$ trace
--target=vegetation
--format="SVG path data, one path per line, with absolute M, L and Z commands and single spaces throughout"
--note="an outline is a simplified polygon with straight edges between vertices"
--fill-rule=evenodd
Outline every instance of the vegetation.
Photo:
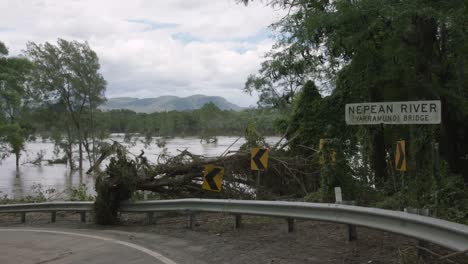
M 466 81 L 468 73 L 468 45 L 466 41 L 468 20 L 465 1 L 387 1 L 363 0 L 359 1 L 281 0 L 269 0 L 269 4 L 289 10 L 286 16 L 272 26 L 277 33 L 277 42 L 258 74 L 250 76 L 246 84 L 246 91 L 256 90 L 261 93 L 260 104 L 285 108 L 286 119 L 281 127 L 290 143 L 291 152 L 306 156 L 319 149 L 319 138 L 327 138 L 329 143 L 323 151 L 337 151 L 336 163 L 322 166 L 321 171 L 322 177 L 320 189 L 323 200 L 330 196 L 331 186 L 342 185 L 346 199 L 355 199 L 395 209 L 401 209 L 406 206 L 431 208 L 441 217 L 464 222 L 468 221 L 467 193 L 468 171 L 466 156 L 468 152 L 468 85 Z M 365 126 L 346 126 L 343 112 L 345 104 L 360 102 L 403 101 L 432 100 L 442 101 L 442 123 L 438 125 L 418 125 L 396 126 L 387 125 Z M 408 144 L 408 171 L 404 173 L 397 172 L 393 166 L 396 140 L 405 139 Z M 441 148 L 434 149 L 437 142 Z
M 99 224 L 112 224 L 116 222 L 118 210 L 121 201 L 127 200 L 131 198 L 133 193 L 136 189 L 137 179 L 136 175 L 137 170 L 135 161 L 129 160 L 126 156 L 125 149 L 121 148 L 116 149 L 117 158 L 111 158 L 110 163 L 106 170 L 106 174 L 102 174 L 96 178 L 96 190 L 97 194 L 94 210 L 95 208 L 96 222 Z
M 77 140 L 79 160 L 79 170 L 83 169 L 83 148 L 85 149 L 91 164 L 95 162 L 97 144 L 96 140 L 95 121 L 94 113 L 99 105 L 105 100 L 104 94 L 106 83 L 99 71 L 100 67 L 97 55 L 91 49 L 87 43 L 80 43 L 76 41 L 67 41 L 59 38 L 57 45 L 48 43 L 42 44 L 28 43 L 26 53 L 35 65 L 32 77 L 32 85 L 36 88 L 39 98 L 39 103 L 47 109 L 47 114 L 54 113 L 56 123 L 52 128 L 58 127 L 58 132 L 55 139 L 65 152 L 69 161 L 70 167 L 74 167 L 72 145 Z M 65 139 L 61 138 L 64 133 Z
M 256 123 L 262 133 L 266 135 L 275 135 L 276 133 L 273 121 L 280 116 L 277 110 L 271 109 L 253 109 L 240 111 L 220 110 L 214 103 L 209 103 L 204 105 L 201 109 L 190 111 L 181 111 L 157 112 L 150 114 L 142 113 L 138 113 L 128 110 L 114 110 L 96 113 L 96 117 L 101 128 L 108 133 L 124 133 L 170 137 L 175 136 L 236 135 L 242 135 L 247 127 L 248 122 L 252 121 Z
M 32 132 L 30 127 L 24 118 L 27 114 L 27 110 L 30 105 L 33 94 L 29 86 L 29 78 L 31 73 L 32 65 L 26 58 L 20 57 L 7 57 L 9 51 L 4 44 L 0 41 L 0 151 L 0 158 L 12 153 L 16 156 L 16 166 L 19 167 L 19 160 L 24 147 L 24 143 L 28 137 Z
M 63 199 L 65 193 L 69 193 L 70 200 L 75 201 L 91 201 L 95 198 L 88 193 L 85 184 L 80 184 L 76 187 L 70 188 L 62 192 L 58 192 L 56 188 L 46 188 L 41 184 L 33 184 L 30 191 L 31 194 L 26 196 L 14 199 L 10 198 L 6 195 L 0 198 L 0 204 L 5 204 L 28 203 L 36 203 L 56 200 Z
M 333 201 L 333 187 L 342 186 L 345 200 L 355 200 L 360 204 L 401 210 L 405 207 L 428 207 L 439 217 L 468 224 L 468 136 L 468 40 L 468 19 L 466 1 L 384 0 L 335 1 L 313 0 L 270 0 L 266 2 L 289 11 L 282 19 L 272 26 L 276 33 L 277 43 L 268 54 L 259 72 L 248 77 L 244 89 L 246 93 L 260 93 L 259 108 L 237 112 L 220 110 L 213 104 L 207 104 L 200 109 L 188 112 L 176 111 L 147 114 L 126 110 L 98 111 L 96 107 L 104 101 L 105 81 L 99 73 L 99 60 L 87 43 L 71 42 L 59 39 L 56 45 L 28 43 L 26 55 L 29 59 L 9 57 L 5 46 L 0 44 L 0 101 L 0 138 L 3 148 L 19 157 L 25 141 L 33 132 L 50 136 L 64 152 L 73 170 L 73 145 L 78 147 L 80 170 L 86 152 L 93 172 L 108 157 L 112 158 L 105 172 L 97 177 L 96 214 L 100 223 L 114 223 L 120 201 L 131 198 L 137 190 L 157 191 L 159 197 L 224 197 L 276 199 L 289 198 L 325 202 Z M 219 157 L 210 159 L 185 151 L 173 157 L 165 156 L 151 165 L 143 155 L 131 158 L 122 146 L 105 144 L 103 140 L 109 132 L 127 133 L 126 140 L 133 133 L 141 133 L 149 144 L 153 136 L 197 135 L 211 141 L 215 135 L 244 135 L 247 142 L 239 151 L 226 151 Z M 346 103 L 419 100 L 440 100 L 442 105 L 442 123 L 438 125 L 388 125 L 346 126 L 344 116 Z M 200 187 L 204 165 L 209 164 L 223 165 L 226 174 L 222 192 L 218 194 L 204 192 Z M 270 148 L 270 165 L 259 182 L 249 166 L 250 147 Z M 393 166 L 396 140 L 407 141 L 408 172 L 397 172 Z M 277 133 L 283 134 L 283 141 L 269 147 L 262 136 Z

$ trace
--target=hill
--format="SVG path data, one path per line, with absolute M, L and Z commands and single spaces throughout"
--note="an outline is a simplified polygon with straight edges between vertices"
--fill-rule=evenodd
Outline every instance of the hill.
M 100 107 L 103 110 L 124 109 L 128 109 L 137 112 L 148 113 L 170 111 L 174 110 L 181 111 L 192 110 L 201 108 L 204 104 L 212 102 L 213 103 L 222 110 L 241 110 L 242 108 L 226 100 L 225 98 L 217 96 L 194 95 L 188 97 L 166 96 L 162 96 L 154 98 L 145 98 L 141 99 L 128 97 L 108 98 L 104 105 Z

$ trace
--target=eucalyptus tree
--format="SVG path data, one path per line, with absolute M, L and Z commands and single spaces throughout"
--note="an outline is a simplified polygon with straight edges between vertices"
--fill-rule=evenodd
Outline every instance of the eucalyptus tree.
M 16 167 L 19 168 L 19 161 L 21 153 L 24 149 L 24 143 L 31 131 L 30 126 L 24 121 L 24 116 L 30 106 L 32 95 L 29 84 L 29 79 L 32 65 L 25 57 L 8 57 L 8 50 L 4 44 L 0 41 L 0 144 L 3 144 L 0 156 L 5 157 L 10 152 L 14 154 L 16 158 Z
M 258 75 L 252 74 L 249 76 L 245 84 L 244 91 L 250 93 L 255 91 L 259 93 L 259 99 L 258 104 L 262 107 L 272 107 L 288 111 L 297 94 L 306 81 L 311 79 L 308 74 L 306 61 L 297 59 L 295 54 L 287 50 L 284 51 L 268 53 L 268 59 L 262 63 L 261 68 Z
M 56 45 L 47 42 L 43 44 L 37 44 L 33 42 L 28 42 L 26 53 L 35 64 L 35 70 L 33 73 L 33 84 L 38 90 L 42 100 L 43 104 L 49 105 L 58 104 L 65 112 L 65 131 L 68 144 L 68 149 L 76 140 L 78 146 L 79 164 L 79 170 L 83 169 L 83 147 L 88 153 L 91 164 L 93 160 L 91 153 L 96 146 L 93 139 L 91 145 L 88 140 L 90 138 L 95 139 L 95 122 L 94 113 L 99 105 L 105 100 L 104 93 L 106 86 L 106 82 L 103 77 L 99 72 L 100 68 L 99 60 L 97 54 L 92 50 L 87 42 L 70 41 L 59 39 Z M 70 155 L 69 160 L 73 164 L 73 159 Z

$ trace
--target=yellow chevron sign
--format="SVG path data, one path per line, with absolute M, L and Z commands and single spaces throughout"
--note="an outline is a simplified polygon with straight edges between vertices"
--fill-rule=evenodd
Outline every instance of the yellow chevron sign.
M 406 151 L 405 140 L 399 140 L 401 141 L 397 141 L 395 157 L 395 169 L 398 171 L 406 171 L 407 169 L 406 155 Z
M 268 149 L 256 148 L 252 148 L 251 151 L 251 170 L 264 170 L 268 168 L 268 163 L 269 153 Z
M 210 164 L 211 165 L 205 165 L 203 176 L 203 180 L 202 189 L 211 191 L 220 192 L 221 192 L 222 188 L 223 179 L 224 173 L 224 168 Z

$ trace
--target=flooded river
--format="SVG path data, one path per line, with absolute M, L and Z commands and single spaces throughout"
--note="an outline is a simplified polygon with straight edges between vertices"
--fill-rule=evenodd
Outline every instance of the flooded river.
M 44 159 L 52 159 L 57 158 L 54 154 L 54 144 L 49 141 L 43 142 L 40 138 L 34 142 L 28 142 L 26 145 L 26 150 L 23 154 L 20 161 L 21 166 L 18 172 L 15 167 L 15 157 L 11 156 L 2 161 L 0 165 L 0 194 L 2 197 L 6 195 L 10 198 L 19 198 L 34 194 L 39 187 L 43 191 L 50 189 L 54 189 L 54 194 L 59 198 L 66 197 L 70 188 L 85 184 L 90 194 L 94 192 L 94 177 L 85 173 L 76 172 L 70 172 L 66 165 L 62 164 L 48 165 L 44 161 L 41 166 L 30 164 L 40 152 L 44 153 Z M 180 150 L 186 149 L 194 154 L 203 155 L 207 157 L 217 156 L 223 153 L 230 145 L 234 143 L 230 150 L 238 150 L 241 145 L 245 142 L 243 138 L 237 141 L 238 137 L 233 137 L 219 136 L 217 143 L 201 143 L 199 138 L 193 137 L 177 138 L 165 139 L 168 153 L 174 155 Z M 135 143 L 124 143 L 124 136 L 115 134 L 110 139 L 121 143 L 129 148 L 130 152 L 137 155 L 143 150 L 150 162 L 155 162 L 162 149 L 154 143 L 146 147 L 143 142 L 143 138 L 136 138 Z M 278 137 L 270 137 L 266 140 L 272 144 L 276 143 L 279 139 Z M 86 165 L 85 170 L 90 166 Z M 62 152 L 59 157 L 63 156 Z

